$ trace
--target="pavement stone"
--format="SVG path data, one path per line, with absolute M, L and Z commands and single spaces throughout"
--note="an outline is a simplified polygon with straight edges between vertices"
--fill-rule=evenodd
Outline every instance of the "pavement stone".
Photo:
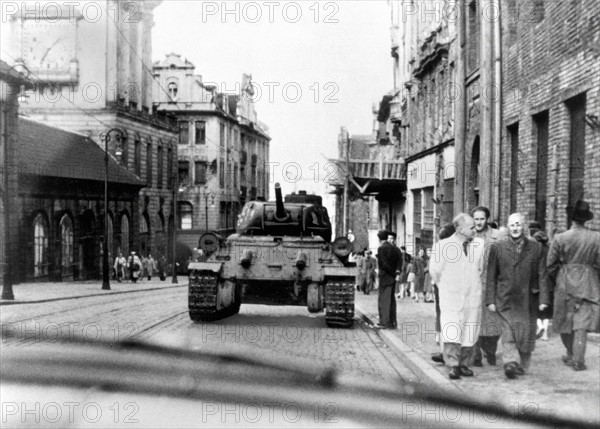
M 515 380 L 509 380 L 504 376 L 501 357 L 501 344 L 499 344 L 498 365 L 490 366 L 484 361 L 484 367 L 474 368 L 475 376 L 454 381 L 448 378 L 448 369 L 443 365 L 432 362 L 430 356 L 440 350 L 435 341 L 435 307 L 434 303 L 415 302 L 408 298 L 397 300 L 397 330 L 381 330 L 380 334 L 385 341 L 402 355 L 401 359 L 416 373 L 420 374 L 423 382 L 435 385 L 450 392 L 460 392 L 471 395 L 485 401 L 493 402 L 509 408 L 515 408 L 517 412 L 536 412 L 562 415 L 591 422 L 600 422 L 600 348 L 597 334 L 590 334 L 586 356 L 587 371 L 576 372 L 562 363 L 561 357 L 565 352 L 559 336 L 551 331 L 549 341 L 538 341 L 532 359 L 531 367 L 527 374 Z M 367 296 L 361 293 L 356 293 L 356 310 L 361 313 L 374 325 L 378 322 L 377 291 Z
M 120 283 L 116 281 L 111 280 L 110 284 L 111 290 L 101 290 L 102 284 L 101 280 L 78 282 L 54 282 L 24 283 L 13 285 L 14 300 L 0 300 L 0 306 L 5 305 L 13 305 L 38 303 L 80 298 L 94 296 L 139 292 L 175 287 L 187 287 L 188 283 L 187 277 L 180 275 L 178 278 L 178 283 L 173 284 L 170 275 L 166 280 L 162 281 L 156 277 L 149 281 L 145 279 L 134 283 L 129 281 Z

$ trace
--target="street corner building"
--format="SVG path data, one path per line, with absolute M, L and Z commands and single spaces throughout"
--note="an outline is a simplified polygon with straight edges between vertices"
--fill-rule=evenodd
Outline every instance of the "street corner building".
M 161 1 L 116 1 L 94 2 L 108 12 L 100 15 L 98 20 L 87 19 L 82 13 L 89 2 L 81 2 L 74 6 L 26 9 L 25 3 L 18 6 L 23 9 L 9 16 L 6 25 L 11 28 L 7 40 L 3 40 L 3 57 L 16 69 L 24 70 L 32 84 L 24 89 L 19 98 L 19 113 L 49 127 L 48 136 L 53 136 L 53 145 L 83 155 L 79 159 L 64 158 L 65 154 L 56 153 L 44 160 L 54 164 L 44 165 L 42 160 L 35 162 L 38 147 L 21 160 L 28 176 L 35 176 L 35 185 L 47 190 L 57 185 L 54 174 L 66 174 L 62 170 L 72 167 L 70 180 L 78 180 L 76 187 L 68 186 L 69 195 L 61 194 L 65 189 L 55 189 L 47 194 L 57 201 L 49 205 L 48 202 L 31 203 L 30 198 L 46 197 L 34 186 L 27 188 L 28 196 L 21 216 L 32 216 L 30 212 L 38 203 L 42 222 L 24 217 L 17 221 L 34 231 L 22 239 L 28 251 L 19 256 L 24 267 L 17 279 L 90 279 L 99 277 L 97 261 L 101 259 L 102 246 L 98 244 L 108 235 L 108 253 L 112 259 L 119 250 L 125 253 L 133 249 L 143 255 L 166 256 L 171 260 L 176 219 L 177 121 L 165 113 L 153 111 L 152 41 L 153 11 Z M 57 263 L 56 246 L 64 241 L 59 232 L 60 219 L 53 225 L 55 213 L 68 211 L 74 235 L 73 257 Z M 109 223 L 102 227 L 104 217 L 103 193 L 97 188 L 104 150 L 110 153 L 109 175 L 115 173 L 117 178 L 109 177 Z M 46 147 L 46 136 L 36 131 L 40 125 L 29 121 L 16 127 L 14 133 L 25 133 L 39 142 L 25 141 L 25 135 L 8 141 L 19 141 L 15 145 L 40 145 L 39 148 Z M 128 16 L 134 6 L 139 19 L 113 20 L 114 16 Z M 94 154 L 99 151 L 100 165 Z M 62 134 L 54 128 L 70 131 Z M 65 160 L 73 164 L 62 166 Z M 135 186 L 136 196 L 130 194 Z M 61 200 L 73 200 L 72 204 Z
M 177 119 L 179 134 L 177 152 L 178 211 L 177 240 L 180 251 L 190 257 L 194 248 L 198 246 L 198 237 L 209 231 L 225 236 L 234 232 L 242 206 L 248 201 L 269 199 L 269 163 L 270 139 L 267 126 L 259 120 L 255 109 L 252 76 L 243 73 L 241 81 L 235 84 L 234 92 L 222 92 L 217 84 L 204 81 L 202 75 L 196 74 L 194 64 L 176 53 L 170 53 L 162 60 L 154 63 L 153 70 L 155 78 L 154 108 L 158 113 L 171 115 Z

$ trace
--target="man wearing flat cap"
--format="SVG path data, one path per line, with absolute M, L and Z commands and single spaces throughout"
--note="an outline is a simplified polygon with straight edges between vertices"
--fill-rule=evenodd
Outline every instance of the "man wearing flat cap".
M 395 291 L 396 272 L 402 269 L 402 256 L 399 249 L 388 241 L 389 232 L 385 230 L 380 230 L 377 235 L 381 245 L 378 249 L 377 259 L 379 270 L 379 289 L 378 294 L 379 328 L 386 329 L 394 329 L 397 327 Z
M 600 294 L 600 232 L 593 231 L 585 227 L 585 223 L 593 218 L 589 203 L 579 200 L 574 206 L 566 208 L 572 223 L 570 229 L 563 233 L 557 234 L 552 242 L 548 253 L 547 264 L 551 280 L 554 284 L 554 307 L 553 324 L 554 330 L 560 334 L 567 353 L 562 359 L 565 364 L 572 367 L 576 371 L 585 370 L 585 353 L 587 341 L 587 332 L 597 332 L 600 326 L 600 314 L 599 310 Z

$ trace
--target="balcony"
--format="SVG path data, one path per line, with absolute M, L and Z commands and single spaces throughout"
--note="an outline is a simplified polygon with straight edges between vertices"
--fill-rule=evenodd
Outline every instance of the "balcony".
M 332 186 L 342 186 L 346 172 L 349 173 L 350 182 L 354 184 L 361 194 L 391 194 L 404 191 L 406 190 L 406 166 L 404 160 L 384 160 L 383 158 L 378 160 L 358 159 L 351 159 L 347 169 L 345 160 L 337 159 L 329 160 L 337 165 L 340 173 L 336 178 L 336 183 L 331 183 Z

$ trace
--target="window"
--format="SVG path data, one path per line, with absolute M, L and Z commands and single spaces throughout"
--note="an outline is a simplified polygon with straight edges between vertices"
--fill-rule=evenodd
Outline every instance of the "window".
M 149 235 L 150 237 L 149 230 L 150 222 L 149 217 L 147 211 L 143 213 L 143 214 L 140 220 L 139 233 L 140 231 L 140 255 L 146 255 L 149 251 Z
M 452 223 L 454 215 L 454 179 L 445 179 L 443 186 L 443 196 L 442 194 L 443 205 L 441 217 L 442 221 L 442 225 L 446 225 Z
M 146 147 L 146 158 L 147 186 L 150 187 L 152 186 L 153 177 L 152 172 L 152 147 L 151 143 L 148 143 Z
M 225 171 L 226 167 L 224 158 L 222 157 L 220 158 L 219 171 L 219 183 L 221 188 L 224 188 L 225 186 Z
M 420 237 L 421 231 L 421 218 L 422 214 L 421 212 L 422 208 L 421 207 L 422 202 L 421 193 L 421 189 L 413 191 L 413 233 L 415 237 Z
M 121 158 L 121 163 L 124 167 L 128 168 L 128 158 L 129 148 L 128 139 L 124 134 L 120 142 L 122 151 Z
M 224 150 L 225 146 L 225 127 L 223 123 L 220 123 L 220 148 Z
M 34 232 L 34 276 L 37 277 L 48 275 L 49 266 L 48 262 L 48 228 L 46 220 L 42 214 L 39 214 L 35 217 L 33 226 Z
M 424 189 L 423 190 L 423 197 L 424 199 L 422 203 L 424 207 L 423 216 L 423 223 L 420 237 L 421 241 L 421 248 L 428 248 L 432 247 L 433 243 L 434 215 L 433 191 L 433 187 L 429 187 Z
M 479 18 L 480 12 L 478 8 L 478 0 L 471 0 L 468 6 L 468 25 L 466 38 L 467 50 L 467 75 L 479 68 L 480 58 L 480 20 Z
M 183 230 L 191 230 L 193 225 L 192 222 L 193 212 L 193 208 L 191 204 L 187 202 L 179 202 L 179 216 L 180 220 L 179 224 L 179 228 Z
M 69 216 L 65 214 L 60 221 L 61 237 L 61 265 L 62 275 L 65 276 L 71 275 L 73 271 L 73 225 Z
M 511 147 L 510 170 L 510 213 L 515 213 L 517 209 L 518 175 L 518 162 L 519 140 L 519 124 L 517 123 L 508 127 L 508 133 Z
M 544 111 L 534 117 L 534 129 L 536 133 L 537 147 L 537 161 L 536 184 L 536 201 L 535 220 L 539 222 L 544 230 L 545 226 L 547 193 L 547 176 L 549 159 L 548 154 L 549 122 L 549 111 Z
M 189 182 L 189 162 L 187 161 L 179 161 L 178 164 L 178 180 L 179 184 L 188 184 Z
M 189 144 L 189 123 L 186 121 L 181 121 L 183 122 L 179 122 L 179 144 Z
M 206 142 L 206 123 L 203 121 L 196 121 L 195 124 L 195 144 L 205 144 Z
M 574 206 L 577 200 L 584 199 L 585 158 L 586 154 L 585 141 L 586 124 L 585 120 L 586 108 L 586 94 L 584 93 L 570 99 L 566 102 L 569 113 L 570 129 L 569 146 L 570 150 L 569 191 L 569 205 Z
M 141 174 L 141 143 L 139 135 L 137 135 L 135 140 L 134 147 L 135 154 L 134 155 L 134 160 L 135 174 L 138 176 L 142 175 Z
M 195 163 L 195 184 L 200 185 L 202 185 L 206 183 L 207 179 L 207 162 L 197 161 Z
M 168 178 L 167 176 L 168 183 L 167 187 L 172 188 L 173 186 L 173 152 L 171 148 L 169 148 L 167 154 L 167 172 Z
M 159 146 L 157 150 L 157 187 L 162 189 L 163 185 L 163 170 L 164 166 L 163 157 L 163 150 L 162 146 Z
M 175 101 L 177 100 L 178 88 L 177 84 L 174 82 L 172 82 L 168 84 L 168 90 L 169 96 L 171 99 L 171 100 Z
M 121 250 L 123 254 L 128 254 L 129 252 L 129 222 L 128 218 L 124 213 L 121 217 Z

